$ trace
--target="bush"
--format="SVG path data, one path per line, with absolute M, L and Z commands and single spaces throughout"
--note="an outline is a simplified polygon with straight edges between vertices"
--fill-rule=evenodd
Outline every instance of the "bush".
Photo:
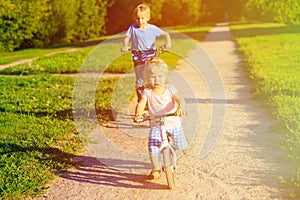
M 0 51 L 12 51 L 16 49 L 23 48 L 42 47 L 55 44 L 56 43 L 81 41 L 97 37 L 105 33 L 105 23 L 106 11 L 108 4 L 106 0 L 78 0 L 74 1 L 54 0 L 53 1 L 43 0 L 36 1 L 32 0 L 25 1 L 21 0 L 10 1 L 4 0 L 0 0 L 0 23 L 2 28 L 0 30 Z

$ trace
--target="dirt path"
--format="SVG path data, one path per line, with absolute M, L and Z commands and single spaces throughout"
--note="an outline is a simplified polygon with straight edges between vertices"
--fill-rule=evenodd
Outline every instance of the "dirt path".
M 259 102 L 251 98 L 250 90 L 251 86 L 241 66 L 241 61 L 237 54 L 235 44 L 232 40 L 229 28 L 226 24 L 221 24 L 213 29 L 201 46 L 205 49 L 214 62 L 223 81 L 222 87 L 227 99 L 213 99 L 213 93 L 210 89 L 209 82 L 216 77 L 207 78 L 200 74 L 187 62 L 183 60 L 177 73 L 186 78 L 195 95 L 193 98 L 185 97 L 187 106 L 196 105 L 200 115 L 194 122 L 186 121 L 184 126 L 189 127 L 189 122 L 198 124 L 196 136 L 192 137 L 192 143 L 190 151 L 178 160 L 179 168 L 176 173 L 177 190 L 169 191 L 166 187 L 166 181 L 164 177 L 155 182 L 146 181 L 145 176 L 149 173 L 148 169 L 141 172 L 119 171 L 103 165 L 87 151 L 77 158 L 79 162 L 77 167 L 61 174 L 53 181 L 46 194 L 36 199 L 68 199 L 72 200 L 81 199 L 90 200 L 94 199 L 105 200 L 118 199 L 122 200 L 141 199 L 250 199 L 287 199 L 289 193 L 281 187 L 277 177 L 288 171 L 286 166 L 280 162 L 281 154 L 275 144 L 277 136 L 268 132 L 273 123 Z M 201 152 L 210 132 L 214 118 L 220 116 L 212 111 L 220 107 L 227 109 L 220 113 L 223 126 L 213 138 L 217 141 L 211 150 L 201 156 Z M 117 128 L 103 127 L 104 130 L 117 137 L 118 132 Z M 145 145 L 146 141 L 142 138 L 140 142 Z M 140 145 L 136 141 L 133 146 Z M 126 142 L 126 136 L 121 140 Z M 209 62 L 206 67 L 211 67 Z M 128 136 L 128 140 L 134 140 Z
M 7 68 L 23 64 L 30 63 L 38 59 L 39 59 L 39 57 L 35 57 L 35 58 L 26 59 L 14 62 L 8 64 L 0 65 L 0 70 L 3 70 Z M 84 48 L 74 48 L 70 49 L 61 51 L 56 51 L 43 55 L 46 56 L 51 56 L 56 54 L 68 52 L 72 52 L 77 51 L 82 49 Z

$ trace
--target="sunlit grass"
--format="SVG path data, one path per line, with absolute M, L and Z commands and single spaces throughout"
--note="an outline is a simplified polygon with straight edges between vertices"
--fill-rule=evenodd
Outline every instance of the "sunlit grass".
M 282 148 L 287 152 L 286 156 L 291 162 L 295 163 L 298 167 L 293 178 L 287 180 L 283 176 L 282 181 L 294 188 L 291 197 L 300 196 L 300 178 L 299 174 L 300 168 L 300 158 L 299 154 L 300 150 L 300 78 L 300 26 L 292 26 L 281 24 L 269 23 L 271 24 L 259 24 L 237 25 L 232 26 L 234 36 L 239 45 L 239 50 L 243 55 L 246 68 L 249 72 L 251 78 L 255 84 L 253 91 L 256 97 L 263 98 L 277 120 L 277 127 L 281 127 L 280 132 L 282 133 L 282 137 L 279 143 Z

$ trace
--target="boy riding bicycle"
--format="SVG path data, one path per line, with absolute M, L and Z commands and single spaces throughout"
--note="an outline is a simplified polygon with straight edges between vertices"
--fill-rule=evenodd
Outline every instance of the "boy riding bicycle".
M 155 52 L 154 48 L 156 37 L 160 36 L 164 36 L 166 41 L 165 48 L 172 48 L 171 40 L 169 34 L 156 26 L 148 23 L 150 19 L 150 7 L 144 4 L 139 4 L 134 10 L 134 16 L 136 23 L 130 25 L 129 29 L 127 30 L 126 35 L 123 41 L 123 45 L 121 49 L 122 52 L 127 52 L 129 49 L 128 45 L 130 40 L 131 44 L 131 48 L 132 58 L 133 59 L 136 78 L 136 91 L 138 99 L 140 101 L 142 91 L 144 86 L 143 73 L 144 67 L 147 61 L 151 58 L 155 56 Z
M 187 148 L 187 142 L 185 137 L 183 128 L 181 124 L 181 117 L 182 113 L 181 102 L 176 89 L 173 85 L 167 84 L 168 68 L 167 64 L 162 60 L 158 58 L 152 58 L 147 65 L 144 72 L 145 79 L 146 85 L 145 89 L 142 91 L 141 98 L 136 107 L 135 114 L 135 121 L 143 117 L 143 112 L 145 107 L 148 106 L 149 116 L 165 115 L 164 114 L 176 113 L 177 116 L 170 116 L 164 118 L 164 122 L 166 129 L 171 135 L 173 141 L 176 148 L 180 150 L 183 150 Z M 152 165 L 152 170 L 147 179 L 155 179 L 160 177 L 160 168 L 161 170 L 159 159 L 160 150 L 160 146 L 162 141 L 160 130 L 160 124 L 154 120 L 150 122 L 150 130 L 148 140 L 148 149 L 150 158 Z

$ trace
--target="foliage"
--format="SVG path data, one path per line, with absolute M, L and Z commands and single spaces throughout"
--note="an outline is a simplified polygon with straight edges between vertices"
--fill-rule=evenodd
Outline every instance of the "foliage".
M 220 0 L 202 0 L 202 5 L 203 15 L 201 18 L 201 22 L 220 22 L 225 21 L 227 20 L 225 16 L 225 15 L 229 15 L 231 21 L 232 20 L 236 20 L 237 16 L 240 16 L 241 12 L 242 12 L 241 7 L 241 0 L 227 0 L 226 3 L 222 3 L 224 2 Z
M 64 36 L 63 41 L 68 42 L 81 41 L 97 37 L 105 33 L 105 29 L 104 28 L 105 24 L 106 10 L 108 5 L 108 1 L 104 0 L 92 0 L 86 1 L 87 0 L 68 1 L 66 5 L 66 1 L 60 0 L 55 0 L 54 6 L 55 5 L 54 9 L 59 15 L 66 13 L 63 19 L 63 24 L 58 24 L 64 29 L 65 38 Z M 61 20 L 60 16 L 56 16 L 55 21 L 59 21 Z M 65 9 L 62 11 L 59 9 Z
M 47 3 L 48 0 L 35 1 L 33 0 L 26 1 L 20 0 L 10 1 L 4 0 L 0 0 L 0 22 L 1 26 L 0 33 L 1 40 L 0 41 L 0 50 L 6 50 L 10 51 L 16 48 L 20 47 L 23 42 L 32 39 L 44 27 L 41 21 L 45 20 L 49 14 L 50 7 Z M 47 38 L 42 38 L 46 40 L 44 44 L 47 44 Z M 35 42 L 34 40 L 31 42 Z
M 153 0 L 147 0 L 143 2 L 150 6 L 151 12 L 151 18 L 149 23 L 155 24 L 161 27 L 175 26 L 184 25 L 194 25 L 200 22 L 201 17 L 205 15 L 204 11 L 202 8 L 202 0 L 168 0 L 170 1 L 163 0 L 159 1 Z M 109 34 L 115 34 L 127 30 L 130 24 L 135 23 L 133 16 L 133 11 L 136 6 L 142 2 L 138 0 L 132 0 L 129 5 L 128 2 L 121 0 L 115 0 L 113 4 L 108 8 L 107 21 L 106 27 Z M 122 20 L 120 20 L 119 16 L 122 16 Z
M 300 23 L 300 16 L 299 12 L 300 6 L 300 2 L 297 0 L 289 0 L 285 1 L 279 0 L 248 0 L 245 4 L 244 6 L 245 16 L 248 20 L 255 19 L 253 20 L 270 21 L 274 21 L 283 23 L 294 24 Z
M 233 33 L 239 45 L 239 49 L 242 53 L 251 77 L 255 84 L 254 92 L 256 96 L 264 98 L 267 105 L 271 108 L 273 115 L 277 118 L 278 126 L 285 128 L 280 132 L 287 133 L 281 137 L 280 146 L 285 150 L 289 159 L 296 164 L 299 171 L 295 173 L 295 177 L 285 182 L 295 187 L 295 191 L 292 195 L 299 195 L 300 181 L 299 177 L 300 161 L 299 154 L 300 134 L 299 130 L 300 124 L 300 103 L 299 99 L 300 95 L 300 79 L 299 81 L 300 66 L 299 61 L 300 53 L 300 26 L 290 26 L 282 24 L 252 24 L 250 25 L 238 25 L 232 26 Z
M 45 0 L 38 1 L 32 0 L 27 1 L 19 0 L 12 1 L 2 0 L 0 2 L 0 23 L 2 27 L 0 31 L 0 50 L 11 51 L 20 48 L 37 47 L 41 47 L 54 44 L 60 42 L 68 42 L 81 41 L 99 36 L 105 33 L 105 19 L 108 2 L 104 0 L 78 0 L 74 1 L 52 0 L 53 1 Z
M 107 9 L 106 26 L 106 30 L 108 34 L 116 34 L 120 32 L 122 32 L 128 29 L 130 24 L 134 22 L 133 13 L 134 8 L 142 1 L 138 0 L 130 0 L 129 4 L 128 1 L 120 0 L 113 0 L 112 4 Z M 150 22 L 152 21 L 151 19 Z
M 152 0 L 148 3 L 155 8 L 153 10 L 152 8 L 153 16 L 153 21 L 164 26 L 172 26 L 177 25 L 175 26 L 184 25 L 193 25 L 197 23 L 199 23 L 200 19 L 201 16 L 205 14 L 201 12 L 201 0 L 176 0 L 160 1 L 156 1 Z M 185 17 L 180 17 L 183 16 Z
M 135 22 L 132 15 L 134 8 L 142 1 L 136 0 L 132 0 L 129 5 L 128 1 L 118 0 L 76 0 L 72 1 L 56 0 L 42 0 L 38 1 L 32 0 L 27 1 L 19 0 L 0 0 L 0 22 L 1 26 L 0 35 L 0 51 L 10 51 L 21 48 L 38 47 L 43 47 L 59 43 L 71 43 L 95 38 L 105 34 L 115 34 L 119 32 L 126 31 L 130 24 Z M 150 0 L 144 0 L 151 7 L 151 18 L 149 22 L 160 26 L 160 27 L 184 25 L 196 25 L 202 22 L 217 22 L 229 20 L 260 21 L 271 21 L 292 24 L 300 24 L 300 19 L 299 11 L 300 9 L 300 2 L 297 0 L 289 0 L 285 1 L 279 0 L 229 0 L 225 3 L 220 0 L 164 0 L 160 1 Z

